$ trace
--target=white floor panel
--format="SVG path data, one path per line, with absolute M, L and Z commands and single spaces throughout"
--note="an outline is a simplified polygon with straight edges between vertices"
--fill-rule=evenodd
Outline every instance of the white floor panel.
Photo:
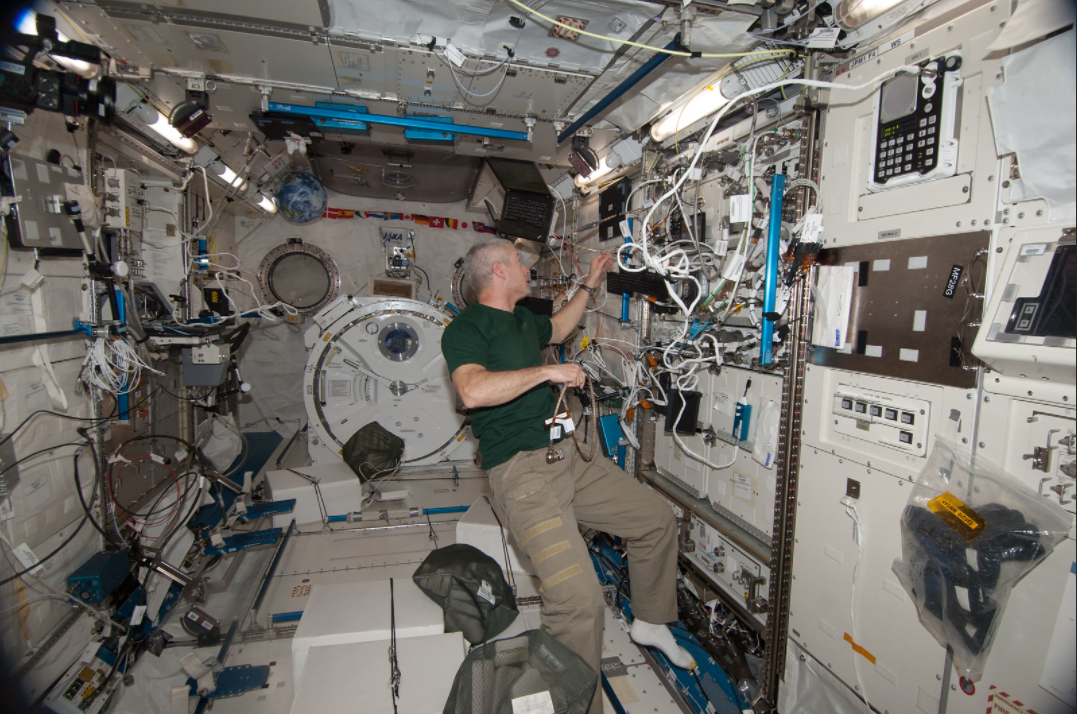
M 408 580 L 435 545 L 431 527 L 441 548 L 455 542 L 455 525 L 461 514 L 444 514 L 400 521 L 348 524 L 330 531 L 314 530 L 292 534 L 252 627 L 244 637 L 244 617 L 273 551 L 269 548 L 249 553 L 228 591 L 211 594 L 204 608 L 221 622 L 225 631 L 233 617 L 241 618 L 241 631 L 231 648 L 224 665 L 270 665 L 270 675 L 266 686 L 237 697 L 213 701 L 211 711 L 232 714 L 289 714 L 296 690 L 292 672 L 292 637 L 295 621 L 268 628 L 271 614 L 299 612 L 305 608 L 313 584 L 361 582 L 394 578 Z M 680 711 L 662 684 L 661 679 L 629 637 L 625 625 L 607 609 L 603 657 L 614 664 L 611 680 L 627 714 L 673 714 Z M 168 714 L 170 688 L 186 683 L 178 661 L 190 648 L 168 648 L 159 659 L 148 655 L 133 669 L 136 685 L 126 692 L 116 711 Z M 463 478 L 455 485 L 451 478 L 421 480 L 403 479 L 410 493 L 409 500 L 381 506 L 433 508 L 471 504 L 479 494 L 489 493 L 487 479 Z M 501 637 L 510 637 L 540 627 L 539 606 L 532 601 L 521 606 L 520 616 Z M 516 574 L 517 598 L 525 599 L 537 597 L 538 580 Z M 382 675 L 356 672 L 356 691 L 371 686 L 384 687 Z M 219 647 L 195 650 L 204 662 L 216 656 Z M 421 682 L 421 677 L 404 675 L 404 686 Z M 173 621 L 189 608 L 182 602 L 172 617 Z M 180 638 L 186 637 L 179 628 L 168 627 Z M 219 575 L 227 566 L 224 562 L 212 572 Z M 607 698 L 606 712 L 615 712 Z

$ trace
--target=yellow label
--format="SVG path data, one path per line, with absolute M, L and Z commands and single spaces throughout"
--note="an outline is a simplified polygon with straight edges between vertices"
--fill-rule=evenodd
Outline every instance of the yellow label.
M 929 509 L 937 515 L 968 542 L 970 542 L 980 535 L 986 525 L 986 520 L 975 511 L 951 493 L 947 491 L 928 502 Z
M 582 341 L 580 343 L 580 348 L 582 349 L 586 349 L 590 343 L 590 338 L 588 337 L 584 337 Z

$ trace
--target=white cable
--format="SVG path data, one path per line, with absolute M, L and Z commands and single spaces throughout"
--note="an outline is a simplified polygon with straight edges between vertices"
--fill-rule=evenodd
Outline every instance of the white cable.
M 739 102 L 729 102 L 717 111 L 683 173 L 653 205 L 643 220 L 640 242 L 626 243 L 618 248 L 617 257 L 622 269 L 637 272 L 650 268 L 671 279 L 685 279 L 690 277 L 686 260 L 682 260 L 684 251 L 674 251 L 663 254 L 651 255 L 649 239 L 649 226 L 653 215 L 663 203 L 677 194 L 699 160 L 705 147 L 722 119 Z M 868 82 L 857 85 L 847 85 L 817 80 L 797 79 L 781 80 L 738 95 L 738 101 L 754 96 L 765 94 L 785 86 L 798 85 L 837 90 L 854 91 L 861 90 L 902 71 L 918 75 L 921 68 L 913 66 L 902 66 L 882 73 Z M 644 267 L 631 268 L 626 265 L 626 253 L 638 253 Z M 749 174 L 748 179 L 751 184 L 754 177 Z M 698 300 L 693 301 L 693 309 Z
M 858 643 L 855 612 L 855 590 L 863 549 L 864 532 L 857 508 L 855 500 L 847 495 L 840 500 L 845 505 L 846 513 L 854 522 L 854 538 L 857 544 L 858 550 L 857 560 L 853 570 L 850 599 L 850 610 L 852 637 L 853 643 Z M 853 655 L 855 671 L 860 692 L 864 699 L 866 714 L 871 714 L 871 709 L 866 690 L 863 684 L 860 670 L 858 653 L 854 651 Z
M 164 373 L 153 368 L 140 358 L 136 350 L 129 345 L 124 338 L 96 338 L 87 353 L 83 363 L 83 373 L 87 381 L 101 389 L 115 395 L 127 394 L 138 388 L 141 380 L 141 374 L 144 369 L 163 376 Z

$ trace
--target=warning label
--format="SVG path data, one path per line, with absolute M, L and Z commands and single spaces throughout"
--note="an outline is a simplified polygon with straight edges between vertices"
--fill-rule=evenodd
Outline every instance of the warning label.
M 993 686 L 991 686 L 989 692 L 987 714 L 1036 714 L 1035 710 L 1029 708 L 1024 705 L 1017 699 Z
M 982 531 L 987 522 L 983 517 L 951 493 L 947 491 L 928 502 L 929 509 L 936 514 L 968 542 L 972 542 Z

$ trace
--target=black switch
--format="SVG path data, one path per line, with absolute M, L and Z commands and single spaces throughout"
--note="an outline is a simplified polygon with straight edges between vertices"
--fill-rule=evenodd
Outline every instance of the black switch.
M 847 410 L 852 410 L 852 399 L 842 399 L 841 408 Z
M 858 413 L 867 413 L 867 404 L 862 402 L 856 402 L 855 407 L 855 411 Z
M 896 421 L 898 417 L 897 415 L 897 411 L 893 409 L 885 409 L 885 419 L 889 420 Z
M 901 412 L 901 422 L 910 425 L 914 424 L 914 414 L 907 412 Z
M 899 439 L 902 443 L 907 444 L 911 444 L 913 439 L 913 435 L 911 432 L 901 431 L 899 434 Z
M 870 410 L 870 415 L 873 417 L 882 417 L 882 407 L 877 405 L 871 405 Z

